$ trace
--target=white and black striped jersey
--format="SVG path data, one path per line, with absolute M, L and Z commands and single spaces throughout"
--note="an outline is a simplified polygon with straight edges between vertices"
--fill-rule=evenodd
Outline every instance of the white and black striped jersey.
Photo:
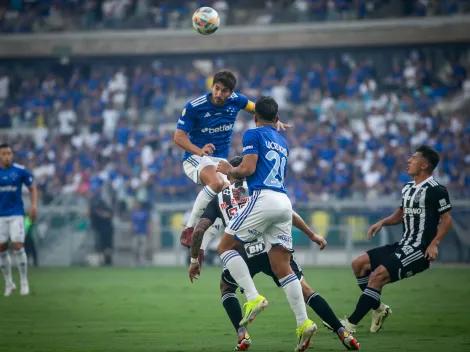
M 212 199 L 207 206 L 201 218 L 205 218 L 209 219 L 214 222 L 217 218 L 221 218 L 223 222 L 224 227 L 226 227 L 228 223 L 237 211 L 245 206 L 249 199 L 249 196 L 247 195 L 237 200 L 233 196 L 232 189 L 235 188 L 242 187 L 248 189 L 247 183 L 243 181 L 226 188 L 222 191 L 217 194 L 217 196 Z
M 440 222 L 440 215 L 451 210 L 452 208 L 447 190 L 444 186 L 435 181 L 432 176 L 417 185 L 414 181 L 406 183 L 402 190 L 401 208 L 403 209 L 403 236 L 399 244 L 425 248 L 429 245 L 436 235 L 438 226 Z

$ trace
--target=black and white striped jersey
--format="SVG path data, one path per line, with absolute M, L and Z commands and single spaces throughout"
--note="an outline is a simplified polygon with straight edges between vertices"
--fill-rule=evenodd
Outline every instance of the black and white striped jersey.
M 403 209 L 403 236 L 399 244 L 426 248 L 437 234 L 437 229 L 440 222 L 440 215 L 451 210 L 452 208 L 447 190 L 444 186 L 435 181 L 432 176 L 418 184 L 411 182 L 406 183 L 402 190 L 401 208 Z

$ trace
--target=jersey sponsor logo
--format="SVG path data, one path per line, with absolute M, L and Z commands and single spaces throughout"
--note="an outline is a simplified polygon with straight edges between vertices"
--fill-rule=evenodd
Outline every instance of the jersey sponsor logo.
M 230 131 L 233 129 L 233 124 L 228 124 L 226 125 L 221 125 L 215 128 L 209 128 L 207 127 L 201 130 L 202 133 L 207 133 L 211 134 Z
M 399 253 L 395 253 L 396 256 L 399 260 L 401 258 L 401 254 Z
M 211 115 L 208 111 L 204 116 L 204 118 L 210 117 Z
M 287 152 L 286 148 L 285 148 L 281 146 L 277 143 L 269 141 L 266 141 L 266 146 L 268 149 L 272 149 L 276 150 L 280 152 L 284 155 L 287 156 Z
M 418 215 L 422 213 L 422 209 L 420 208 L 404 208 L 404 214 L 414 215 Z
M 439 202 L 440 206 L 442 207 L 446 205 L 447 204 L 446 199 L 440 199 Z
M 406 255 L 408 256 L 409 255 L 414 252 L 414 248 L 410 246 L 407 245 L 402 247 L 402 252 Z
M 179 119 L 178 120 L 178 124 L 184 125 L 185 123 L 183 120 Z
M 242 148 L 244 149 L 241 151 L 245 152 L 247 150 L 252 149 L 255 147 L 252 145 L 248 145 Z
M 262 242 L 256 242 L 258 243 L 249 244 L 245 245 L 245 249 L 248 254 L 251 255 L 255 255 L 260 254 L 264 252 L 266 247 L 264 243 Z
M 13 186 L 2 186 L 4 187 L 0 187 L 0 192 L 16 192 L 18 188 L 19 187 Z
M 259 237 L 263 235 L 263 233 L 257 230 L 253 229 L 249 229 L 248 232 L 249 233 L 252 235 Z
M 446 209 L 450 208 L 451 206 L 452 205 L 448 204 L 447 205 L 438 209 L 439 212 L 441 212 Z
M 286 242 L 291 243 L 292 241 L 292 237 L 287 235 L 286 235 L 281 234 L 277 236 L 278 239 L 284 242 Z

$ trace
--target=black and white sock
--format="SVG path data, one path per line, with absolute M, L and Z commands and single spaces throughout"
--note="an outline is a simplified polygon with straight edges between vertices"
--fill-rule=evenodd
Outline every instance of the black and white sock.
M 309 305 L 320 318 L 329 325 L 337 332 L 341 328 L 343 327 L 341 323 L 337 318 L 333 311 L 329 305 L 323 297 L 321 297 L 319 293 L 313 292 L 306 300 L 306 304 Z
M 381 299 L 380 296 L 381 292 L 369 287 L 367 287 L 359 299 L 355 310 L 347 320 L 352 324 L 357 325 L 371 309 L 375 310 L 375 309 L 379 308 Z
M 369 271 L 365 274 L 367 275 L 357 277 L 356 276 L 358 285 L 362 292 L 367 288 L 369 279 L 370 277 L 370 271 Z
M 237 333 L 240 327 L 239 322 L 243 319 L 241 307 L 238 299 L 235 292 L 224 292 L 222 296 L 222 302 L 223 306 Z

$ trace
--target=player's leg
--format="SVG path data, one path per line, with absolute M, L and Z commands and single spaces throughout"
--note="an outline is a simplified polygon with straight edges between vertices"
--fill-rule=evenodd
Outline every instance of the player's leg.
M 220 290 L 222 298 L 222 304 L 237 334 L 237 345 L 234 350 L 244 351 L 248 349 L 251 344 L 251 339 L 245 326 L 240 326 L 240 322 L 243 318 L 240 303 L 236 295 L 237 285 L 227 269 L 225 269 L 222 274 L 220 285 Z
M 6 235 L 7 226 L 3 226 L 5 223 L 3 218 L 0 227 L 0 268 L 3 274 L 5 282 L 5 287 L 4 296 L 10 296 L 11 294 L 16 288 L 12 278 L 11 263 L 11 258 L 8 251 L 8 239 Z
M 12 247 L 14 251 L 14 254 L 19 271 L 20 277 L 21 291 L 21 295 L 29 295 L 29 284 L 27 274 L 27 268 L 28 262 L 26 253 L 24 247 L 25 233 L 24 220 L 24 216 L 15 216 L 11 218 L 9 226 L 11 237 Z
M 355 258 L 354 258 L 351 264 L 353 272 L 355 276 L 359 287 L 362 293 L 366 289 L 369 279 L 371 271 L 371 265 L 370 258 L 368 253 L 365 253 Z
M 356 339 L 353 336 L 343 325 L 338 319 L 327 302 L 318 292 L 314 292 L 305 279 L 304 277 L 301 281 L 303 295 L 306 304 L 311 307 L 318 316 L 331 327 L 345 347 L 349 350 L 359 350 L 360 346 Z
M 224 188 L 225 182 L 224 176 L 216 171 L 217 161 L 207 157 L 192 156 L 185 160 L 183 164 L 184 170 L 187 176 L 191 178 L 196 184 L 201 184 L 204 186 L 197 196 L 192 208 L 190 217 L 186 226 L 181 235 L 180 241 L 182 245 L 190 247 L 190 242 L 193 230 L 208 203 Z

